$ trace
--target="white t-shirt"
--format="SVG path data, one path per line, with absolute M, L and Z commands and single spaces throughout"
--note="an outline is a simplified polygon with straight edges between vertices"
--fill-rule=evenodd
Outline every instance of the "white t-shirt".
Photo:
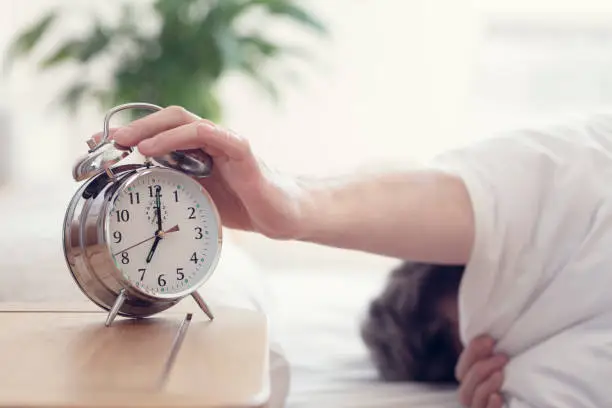
M 460 332 L 464 345 L 479 334 L 488 333 L 498 340 L 497 349 L 510 354 L 511 360 L 505 371 L 504 389 L 510 407 L 553 407 L 557 408 L 612 407 L 612 114 L 597 114 L 586 119 L 548 128 L 520 130 L 448 152 L 436 158 L 432 164 L 462 176 L 473 204 L 476 227 L 475 245 L 466 269 L 459 293 Z

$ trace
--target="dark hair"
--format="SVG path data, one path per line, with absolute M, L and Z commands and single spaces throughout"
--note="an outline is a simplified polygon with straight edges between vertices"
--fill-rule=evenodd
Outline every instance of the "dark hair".
M 452 265 L 437 265 L 409 262 L 404 262 L 392 271 L 382 293 L 370 303 L 366 318 L 361 327 L 361 334 L 380 376 L 387 381 L 403 381 L 445 383 L 456 383 L 454 372 L 460 353 L 457 346 L 452 325 L 442 310 L 441 304 L 445 300 L 456 299 L 464 267 Z

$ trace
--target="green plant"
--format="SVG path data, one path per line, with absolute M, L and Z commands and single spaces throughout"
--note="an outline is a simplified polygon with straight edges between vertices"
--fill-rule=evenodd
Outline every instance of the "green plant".
M 60 103 L 74 114 L 86 99 L 93 99 L 104 109 L 122 103 L 134 101 L 145 101 L 163 106 L 180 105 L 203 117 L 218 121 L 223 114 L 216 87 L 224 75 L 232 71 L 238 71 L 255 81 L 274 97 L 277 93 L 276 84 L 265 68 L 268 63 L 287 54 L 296 54 L 300 51 L 266 37 L 257 29 L 245 30 L 239 19 L 248 16 L 257 16 L 257 26 L 265 28 L 270 22 L 282 19 L 299 25 L 318 34 L 326 34 L 326 28 L 315 16 L 292 0 L 154 0 L 151 4 L 138 7 L 128 1 L 121 4 L 121 17 L 118 21 L 104 22 L 96 15 L 87 34 L 65 40 L 38 62 L 39 70 L 46 70 L 74 63 L 81 71 L 62 93 Z M 42 40 L 47 37 L 59 20 L 59 11 L 54 9 L 18 34 L 7 51 L 6 61 L 10 63 L 31 54 Z M 103 58 L 113 62 L 109 83 L 103 84 L 98 76 L 87 74 Z M 152 32 L 146 32 L 138 22 L 152 13 L 159 26 Z

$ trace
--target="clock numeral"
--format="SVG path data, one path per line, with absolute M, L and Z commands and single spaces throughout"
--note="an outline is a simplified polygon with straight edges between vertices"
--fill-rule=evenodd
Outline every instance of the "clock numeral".
M 138 269 L 138 272 L 141 273 L 140 281 L 143 281 L 146 270 L 147 269 Z
M 184 278 L 184 273 L 182 272 L 183 268 L 177 268 L 177 280 L 183 280 Z
M 117 221 L 118 222 L 128 222 L 130 217 L 129 212 L 128 210 L 123 210 L 119 211 L 120 210 L 116 211 Z
M 179 202 L 178 194 L 178 190 L 175 190 L 174 192 L 175 202 Z
M 165 275 L 164 274 L 160 274 L 158 277 L 158 285 L 162 287 L 166 286 L 166 280 L 164 278 Z
M 115 238 L 115 243 L 120 243 L 122 240 L 122 235 L 120 231 L 115 231 L 113 234 L 114 240 Z
M 155 192 L 158 191 L 160 192 L 160 197 L 162 196 L 161 191 L 161 187 L 160 185 L 157 185 L 153 186 L 148 186 L 149 192 L 149 194 L 151 198 L 155 196 Z
M 138 192 L 134 193 L 129 193 L 130 199 L 130 204 L 132 204 L 133 205 L 136 201 L 136 204 L 140 204 L 140 193 Z
M 196 252 L 194 252 L 191 257 L 190 260 L 195 263 L 197 264 L 198 259 L 197 256 Z
M 191 212 L 188 218 L 190 219 L 194 219 L 196 218 L 195 215 L 195 211 L 196 211 L 194 207 L 188 207 L 188 210 Z
M 130 260 L 127 252 L 122 252 L 121 257 L 122 255 L 121 263 L 124 264 L 129 264 Z
M 199 227 L 195 227 L 194 230 L 197 231 L 197 234 L 195 238 L 196 239 L 198 240 L 203 238 L 202 230 L 203 229 Z

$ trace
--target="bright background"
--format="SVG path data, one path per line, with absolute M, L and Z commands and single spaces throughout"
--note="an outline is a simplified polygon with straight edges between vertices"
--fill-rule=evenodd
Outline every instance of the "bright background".
M 222 85 L 226 114 L 223 124 L 249 137 L 255 149 L 269 164 L 284 171 L 299 174 L 330 174 L 398 162 L 422 160 L 458 144 L 469 142 L 534 119 L 607 106 L 612 101 L 612 3 L 604 0 L 541 1 L 493 0 L 315 0 L 303 1 L 327 23 L 332 35 L 328 40 L 306 39 L 288 29 L 277 34 L 307 43 L 317 59 L 301 72 L 300 83 L 281 89 L 281 102 L 276 106 L 256 89 L 237 78 L 230 78 Z M 31 235 L 61 241 L 61 217 L 76 185 L 69 174 L 74 158 L 85 151 L 85 139 L 101 129 L 103 113 L 92 109 L 75 118 L 50 105 L 64 80 L 71 78 L 71 70 L 60 70 L 52 74 L 39 74 L 32 65 L 20 63 L 18 71 L 0 80 L 0 225 L 12 225 L 2 233 L 23 247 Z M 392 261 L 373 256 L 301 243 L 274 242 L 251 234 L 238 234 L 238 242 L 266 267 L 293 268 L 307 267 L 381 269 Z M 0 49 L 4 49 L 15 33 L 56 3 L 81 8 L 94 7 L 112 14 L 115 1 L 87 2 L 72 0 L 0 0 Z M 14 252 L 14 248 L 2 243 L 1 256 L 26 256 L 27 251 Z M 64 30 L 77 29 L 79 21 L 65 25 Z
M 290 173 L 328 175 L 363 168 L 425 160 L 446 149 L 533 121 L 612 106 L 612 1 L 601 0 L 304 0 L 327 24 L 332 34 L 328 40 L 311 39 L 287 28 L 273 28 L 285 41 L 305 42 L 315 59 L 300 71 L 300 83 L 282 88 L 280 104 L 274 105 L 254 87 L 237 77 L 229 78 L 221 86 L 226 113 L 223 123 L 248 137 L 255 149 L 270 165 Z M 367 381 L 376 377 L 358 335 L 358 324 L 369 299 L 377 293 L 387 271 L 397 261 L 366 254 L 293 242 L 276 242 L 251 234 L 234 234 L 221 259 L 219 276 L 235 278 L 237 290 L 221 291 L 219 297 L 250 299 L 262 280 L 271 283 L 264 299 L 278 305 L 272 323 L 282 330 L 279 339 L 292 366 L 292 389 L 288 408 L 370 406 L 457 406 L 454 393 L 442 394 Z M 74 286 L 63 260 L 61 230 L 64 211 L 77 186 L 70 174 L 74 159 L 86 151 L 85 139 L 101 129 L 103 113 L 88 105 L 80 116 L 71 116 L 50 105 L 65 81 L 76 74 L 68 68 L 42 75 L 31 64 L 20 63 L 17 73 L 0 78 L 0 301 L 63 300 L 84 299 Z M 93 6 L 112 16 L 118 1 L 51 0 L 0 0 L 0 56 L 15 33 L 57 3 L 80 11 Z M 66 33 L 81 29 L 85 23 L 77 18 L 61 27 Z M 270 279 L 252 273 L 254 259 Z

